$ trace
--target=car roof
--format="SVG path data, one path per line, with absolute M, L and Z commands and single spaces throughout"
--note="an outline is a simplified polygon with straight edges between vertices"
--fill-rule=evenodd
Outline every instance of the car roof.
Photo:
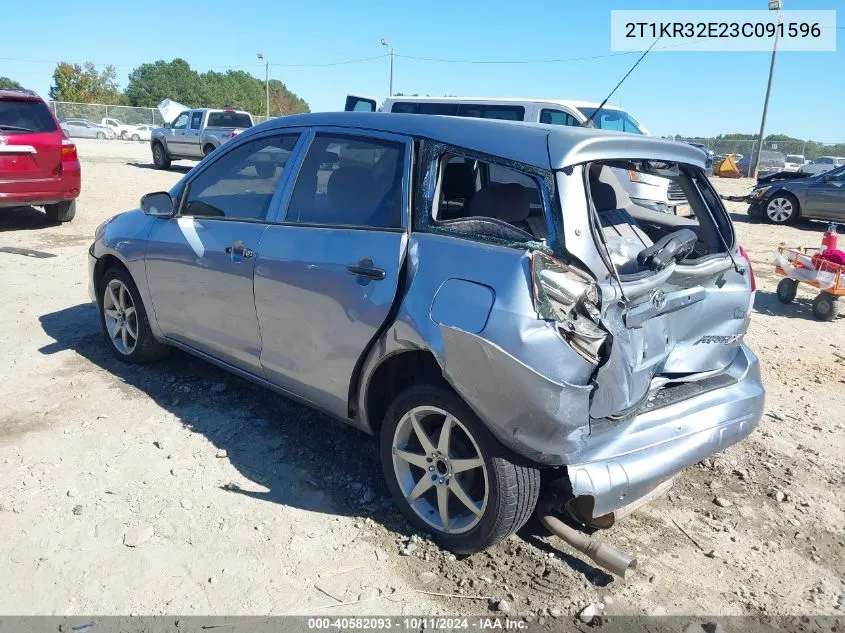
M 634 134 L 588 128 L 475 118 L 411 114 L 352 112 L 327 112 L 292 115 L 272 119 L 253 127 L 241 136 L 249 137 L 264 130 L 292 127 L 324 126 L 354 128 L 406 135 L 433 140 L 516 161 L 546 169 L 556 169 L 591 161 L 611 159 L 654 159 L 685 163 L 703 167 L 706 158 L 702 151 L 687 144 Z
M 5 100 L 37 101 L 43 101 L 39 95 L 33 91 L 24 89 L 0 89 L 0 99 Z
M 546 104 L 568 106 L 576 108 L 584 107 L 595 108 L 602 103 L 579 100 L 565 99 L 527 98 L 501 97 L 475 97 L 471 96 L 459 97 L 431 97 L 393 96 L 384 100 L 392 102 L 424 102 L 447 103 L 473 102 L 482 103 L 512 103 L 516 104 L 527 103 Z M 605 104 L 602 109 L 623 111 L 622 108 L 609 104 Z

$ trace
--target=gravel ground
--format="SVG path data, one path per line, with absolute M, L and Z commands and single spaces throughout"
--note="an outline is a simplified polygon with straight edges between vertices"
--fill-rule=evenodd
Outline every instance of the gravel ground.
M 152 170 L 147 143 L 80 141 L 84 182 L 74 222 L 50 227 L 39 210 L 0 210 L 0 291 L 6 305 L 0 319 L 0 531 L 0 614 L 81 614 L 484 613 L 497 608 L 538 622 L 570 617 L 593 602 L 606 614 L 757 615 L 835 614 L 845 610 L 845 476 L 845 426 L 840 407 L 845 397 L 844 322 L 820 323 L 811 317 L 811 293 L 802 289 L 795 304 L 783 307 L 773 294 L 778 279 L 768 258 L 777 243 L 817 245 L 825 227 L 810 222 L 787 228 L 748 223 L 742 204 L 728 203 L 740 236 L 753 261 L 759 287 L 747 340 L 760 357 L 768 393 L 767 412 L 758 430 L 746 441 L 682 474 L 672 491 L 624 520 L 601 537 L 639 557 L 639 570 L 628 582 L 612 578 L 573 553 L 532 520 L 519 534 L 488 552 L 459 560 L 413 532 L 392 507 L 380 476 L 374 444 L 368 437 L 179 352 L 155 366 L 136 367 L 115 362 L 100 337 L 96 310 L 88 301 L 86 251 L 96 226 L 115 212 L 135 206 L 142 193 L 169 188 L 192 164 L 178 162 L 170 173 Z M 751 181 L 714 179 L 721 193 L 745 193 Z

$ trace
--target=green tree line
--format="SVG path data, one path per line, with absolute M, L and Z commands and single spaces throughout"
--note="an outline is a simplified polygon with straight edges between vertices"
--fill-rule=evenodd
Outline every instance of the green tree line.
M 783 154 L 790 154 L 803 155 L 806 159 L 811 160 L 821 156 L 845 156 L 845 143 L 827 144 L 815 141 L 801 139 L 782 134 L 770 134 L 764 138 L 764 150 L 776 151 Z M 739 153 L 749 154 L 757 150 L 756 145 L 757 135 L 753 134 L 732 133 L 717 136 L 713 138 L 693 138 L 677 136 L 671 138 L 678 140 L 695 140 L 702 143 L 709 149 L 717 154 Z
M 58 63 L 53 74 L 53 83 L 50 89 L 50 98 L 56 101 L 149 107 L 154 107 L 167 98 L 192 107 L 221 107 L 229 105 L 238 106 L 256 115 L 264 115 L 266 111 L 265 82 L 244 71 L 231 70 L 224 73 L 213 71 L 198 73 L 185 60 L 177 58 L 170 61 L 159 60 L 151 63 L 144 63 L 132 70 L 125 89 L 121 91 L 118 85 L 115 68 L 107 65 L 102 71 L 89 61 L 83 64 Z M 277 116 L 311 111 L 308 104 L 278 80 L 269 80 L 270 116 Z

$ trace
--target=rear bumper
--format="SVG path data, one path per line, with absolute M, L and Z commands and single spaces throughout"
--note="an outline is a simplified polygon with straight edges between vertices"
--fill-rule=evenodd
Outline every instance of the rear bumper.
M 81 185 L 80 167 L 77 160 L 63 165 L 63 172 L 61 177 L 29 180 L 22 180 L 0 181 L 0 207 L 40 206 L 75 199 L 80 195 Z
M 736 380 L 730 385 L 657 409 L 644 412 L 629 421 L 591 432 L 585 449 L 577 457 L 577 462 L 567 466 L 574 495 L 593 497 L 593 518 L 612 512 L 632 503 L 684 469 L 707 457 L 732 445 L 749 435 L 761 420 L 766 393 L 761 382 L 758 359 L 744 344 L 740 349 L 735 360 L 726 371 Z

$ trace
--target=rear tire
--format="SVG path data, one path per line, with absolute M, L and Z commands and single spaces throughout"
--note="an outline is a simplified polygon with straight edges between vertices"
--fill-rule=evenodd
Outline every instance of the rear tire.
M 140 136 L 138 134 L 134 134 L 131 136 L 131 140 L 134 141 L 138 141 L 140 140 Z
M 130 274 L 124 268 L 112 267 L 105 272 L 98 288 L 98 305 L 103 333 L 109 347 L 116 358 L 127 363 L 145 363 L 162 359 L 170 353 L 171 348 L 157 341 L 152 334 L 147 315 L 138 290 Z
M 388 488 L 399 510 L 414 527 L 430 533 L 444 547 L 458 554 L 469 554 L 484 550 L 514 533 L 527 521 L 536 506 L 540 487 L 540 471 L 527 464 L 499 444 L 465 402 L 450 390 L 432 385 L 421 385 L 404 391 L 397 396 L 388 409 L 380 433 L 380 457 Z M 442 430 L 448 425 L 449 430 L 444 443 Z
M 813 312 L 815 317 L 821 321 L 831 321 L 837 317 L 841 308 L 841 304 L 838 297 L 827 292 L 821 292 L 813 302 Z
M 62 223 L 69 222 L 75 217 L 76 209 L 76 199 L 73 200 L 65 201 L 54 204 L 44 205 L 45 212 L 51 223 Z
M 789 304 L 795 300 L 798 286 L 798 282 L 789 278 L 784 278 L 778 283 L 776 292 L 778 300 L 782 303 Z
M 208 144 L 203 147 L 203 156 L 205 157 L 216 149 L 212 144 Z
M 162 144 L 158 142 L 155 142 L 152 147 L 153 164 L 156 169 L 166 170 L 170 168 L 171 164 L 171 160 Z
M 105 140 L 106 138 L 106 134 L 102 132 L 97 132 L 96 138 L 100 140 Z

